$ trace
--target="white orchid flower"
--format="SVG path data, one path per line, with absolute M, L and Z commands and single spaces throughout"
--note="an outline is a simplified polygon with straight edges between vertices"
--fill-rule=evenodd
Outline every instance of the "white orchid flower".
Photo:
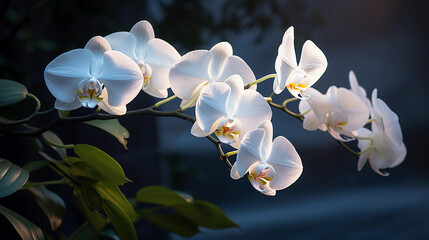
M 112 114 L 120 115 L 126 113 L 126 105 L 136 97 L 143 83 L 143 77 L 139 68 L 132 60 L 124 54 L 120 52 L 112 50 L 108 42 L 103 37 L 97 36 L 89 40 L 84 49 L 77 49 L 61 54 L 47 65 L 44 74 L 45 81 L 48 88 L 56 99 L 55 108 L 62 110 L 72 110 L 82 106 L 89 108 L 93 108 L 98 105 L 101 109 Z
M 192 134 L 198 137 L 204 137 L 214 132 L 220 141 L 230 145 L 237 148 L 243 135 L 251 130 L 256 128 L 262 121 L 271 119 L 272 114 L 271 109 L 261 94 L 254 90 L 250 89 L 244 90 L 244 86 L 242 78 L 238 75 L 233 75 L 224 82 L 213 83 L 203 89 L 199 98 L 196 103 L 195 116 L 196 114 L 196 121 L 191 129 Z
M 233 50 L 231 45 L 227 42 L 220 42 L 214 46 L 209 50 L 198 50 L 192 51 L 186 54 L 171 68 L 169 77 L 172 91 L 182 100 L 181 106 L 186 105 L 198 96 L 204 86 L 217 82 L 223 82 L 229 77 L 235 74 L 241 75 L 245 85 L 256 80 L 255 75 L 247 64 L 240 57 L 233 55 Z M 250 88 L 256 90 L 256 85 L 254 85 Z
M 285 33 L 281 44 L 278 50 L 278 55 L 275 62 L 275 69 L 277 74 L 274 81 L 273 88 L 274 93 L 280 94 L 286 87 L 292 95 L 298 98 L 308 98 L 308 96 L 303 95 L 303 91 L 311 87 L 324 73 L 327 67 L 327 59 L 323 53 L 312 41 L 308 40 L 304 43 L 299 64 L 297 64 L 294 43 L 294 28 L 290 27 Z
M 305 113 L 303 125 L 304 129 L 311 131 L 319 129 L 323 131 L 327 131 L 336 139 L 342 141 L 349 141 L 354 139 L 358 129 L 362 128 L 367 122 L 369 115 L 369 109 L 359 97 L 351 91 L 344 88 L 338 88 L 334 86 L 331 86 L 325 95 L 312 88 L 308 89 L 304 92 L 312 97 L 308 99 L 301 99 L 299 106 L 300 113 Z
M 121 51 L 135 61 L 139 66 L 144 77 L 144 82 L 142 90 L 153 97 L 161 98 L 165 98 L 169 95 L 167 90 L 170 86 L 168 75 L 171 67 L 180 57 L 180 55 L 175 48 L 165 41 L 155 37 L 154 31 L 151 25 L 148 21 L 142 20 L 135 24 L 129 32 L 119 32 L 113 33 L 105 37 L 110 44 L 113 50 Z
M 284 136 L 278 136 L 273 140 L 273 129 L 271 121 L 265 120 L 255 129 L 247 133 L 242 140 L 238 152 L 237 159 L 231 170 L 231 178 L 238 179 L 249 173 L 248 177 L 253 187 L 257 190 L 264 194 L 272 196 L 276 195 L 276 190 L 280 190 L 286 188 L 292 184 L 298 179 L 302 172 L 303 168 L 301 160 L 293 145 Z
M 390 174 L 381 172 L 379 169 L 392 168 L 402 163 L 406 155 L 406 148 L 403 142 L 402 133 L 398 117 L 386 104 L 386 103 L 377 97 L 377 89 L 374 89 L 372 96 L 372 107 L 373 105 L 372 118 L 376 120 L 371 123 L 371 127 L 372 131 L 363 128 L 358 131 L 358 135 L 361 139 L 358 139 L 358 147 L 362 152 L 359 157 L 358 166 L 358 171 L 360 171 L 368 160 L 371 167 L 375 172 L 383 176 L 387 176 Z
M 353 71 L 349 71 L 349 84 L 350 82 L 351 91 L 357 95 L 366 105 L 368 108 L 369 109 L 371 110 L 371 103 L 369 99 L 367 98 L 367 94 L 365 89 L 359 85 L 355 74 Z

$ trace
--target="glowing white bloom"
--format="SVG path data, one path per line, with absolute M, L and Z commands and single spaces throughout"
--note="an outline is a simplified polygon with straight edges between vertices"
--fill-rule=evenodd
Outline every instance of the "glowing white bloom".
M 200 137 L 206 136 L 214 132 L 220 141 L 237 148 L 243 135 L 251 130 L 256 128 L 262 121 L 271 119 L 272 114 L 271 109 L 262 95 L 256 91 L 251 89 L 244 90 L 243 81 L 239 75 L 233 75 L 224 82 L 213 83 L 203 89 L 199 98 L 196 103 L 195 116 L 196 114 L 196 121 L 191 131 L 193 135 Z
M 297 64 L 294 43 L 294 28 L 290 27 L 285 33 L 281 44 L 278 50 L 278 55 L 275 62 L 275 69 L 277 74 L 273 86 L 273 90 L 276 94 L 280 94 L 284 89 L 286 87 L 292 95 L 298 98 L 308 98 L 308 96 L 303 95 L 302 91 L 303 91 L 311 87 L 324 73 L 327 67 L 327 59 L 323 53 L 312 41 L 308 40 L 304 43 L 299 64 Z
M 220 42 L 214 46 L 209 50 L 198 50 L 192 51 L 186 54 L 174 65 L 170 71 L 170 82 L 172 91 L 181 99 L 183 100 L 181 106 L 186 104 L 199 95 L 203 87 L 209 84 L 217 82 L 223 82 L 229 77 L 235 74 L 241 75 L 245 85 L 256 80 L 255 76 L 250 68 L 240 57 L 233 55 L 233 50 L 231 46 L 228 42 Z M 251 89 L 256 89 L 256 85 L 252 85 Z
M 165 41 L 155 37 L 154 31 L 151 25 L 148 21 L 142 20 L 135 24 L 129 32 L 119 32 L 113 33 L 105 37 L 110 44 L 113 50 L 121 51 L 135 61 L 139 66 L 144 77 L 144 82 L 142 90 L 152 96 L 160 98 L 164 98 L 168 96 L 168 92 L 167 90 L 170 86 L 168 74 L 171 67 L 180 57 L 180 55 L 175 48 Z
M 76 49 L 62 54 L 49 63 L 45 69 L 44 76 L 47 87 L 56 99 L 55 108 L 62 110 L 72 110 L 82 106 L 92 108 L 98 105 L 102 109 L 110 113 L 119 115 L 126 113 L 126 105 L 136 97 L 143 83 L 143 77 L 139 68 L 129 57 L 120 52 L 112 50 L 108 42 L 100 36 L 96 36 L 89 40 L 84 49 Z
M 249 173 L 248 177 L 253 187 L 257 190 L 264 194 L 272 196 L 276 195 L 276 190 L 281 190 L 288 187 L 298 179 L 302 172 L 303 168 L 300 157 L 291 143 L 285 137 L 281 136 L 276 137 L 273 142 L 273 130 L 272 123 L 268 120 L 261 123 L 257 128 L 247 133 L 242 140 L 238 152 L 237 159 L 231 170 L 231 178 L 238 179 Z
M 375 172 L 383 176 L 387 176 L 390 174 L 381 172 L 379 169 L 392 168 L 402 163 L 406 155 L 406 148 L 403 142 L 402 132 L 399 123 L 398 117 L 381 99 L 377 98 L 377 89 L 374 89 L 372 96 L 372 104 L 373 110 L 371 114 L 373 119 L 376 119 L 371 124 L 372 131 L 363 128 L 358 131 L 358 136 L 365 139 L 358 139 L 358 146 L 363 153 L 359 156 L 358 171 L 360 171 L 368 160 L 371 167 Z
M 357 95 L 366 105 L 369 108 L 367 109 L 371 109 L 371 103 L 369 99 L 367 98 L 367 94 L 365 89 L 359 85 L 355 74 L 353 71 L 349 71 L 349 81 L 351 89 L 351 91 Z
M 324 96 L 323 94 L 312 88 L 308 89 L 304 92 L 312 97 L 308 99 L 303 99 L 300 101 L 299 108 L 300 113 L 305 113 L 303 125 L 304 129 L 311 131 L 319 129 L 323 131 L 327 131 L 336 139 L 342 141 L 349 141 L 354 139 L 358 129 L 362 128 L 367 122 L 369 115 L 369 109 L 359 97 L 351 91 L 344 88 L 338 88 L 332 85 Z

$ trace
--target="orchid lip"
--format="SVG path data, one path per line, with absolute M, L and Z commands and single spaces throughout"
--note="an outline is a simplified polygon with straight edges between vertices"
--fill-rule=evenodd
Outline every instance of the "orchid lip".
M 237 138 L 241 131 L 242 127 L 241 128 L 241 123 L 237 120 L 229 118 L 226 118 L 221 121 L 220 121 L 216 130 L 215 133 L 219 140 L 224 143 L 235 143 Z
M 84 107 L 91 108 L 95 107 L 103 98 L 99 97 L 102 91 L 103 87 L 103 85 L 98 81 L 96 76 L 91 76 L 91 78 L 90 79 L 86 79 L 80 82 L 78 86 L 78 98 Z

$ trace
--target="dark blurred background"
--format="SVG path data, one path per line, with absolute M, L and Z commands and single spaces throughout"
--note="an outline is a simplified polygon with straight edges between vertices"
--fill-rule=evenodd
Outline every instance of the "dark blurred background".
M 65 1 L 19 1 L 1 0 L 0 5 L 0 77 L 21 82 L 42 101 L 42 109 L 53 107 L 54 99 L 44 84 L 43 73 L 45 66 L 61 53 L 77 48 L 82 48 L 90 38 L 96 35 L 104 36 L 117 31 L 129 31 L 136 22 L 145 18 L 152 23 L 156 36 L 169 42 L 182 54 L 195 49 L 208 49 L 220 41 L 229 41 L 234 49 L 234 54 L 244 59 L 253 70 L 257 78 L 274 72 L 274 61 L 284 32 L 292 24 L 295 28 L 295 45 L 298 56 L 305 39 L 312 39 L 328 58 L 328 69 L 314 87 L 324 93 L 330 85 L 348 88 L 348 72 L 353 69 L 360 84 L 370 93 L 377 87 L 379 95 L 399 116 L 408 153 L 404 163 L 393 169 L 388 169 L 390 177 L 380 177 L 367 166 L 360 172 L 356 171 L 357 159 L 345 150 L 326 133 L 305 131 L 299 121 L 273 108 L 274 135 L 284 135 L 294 144 L 303 161 L 304 171 L 299 180 L 290 187 L 277 193 L 277 197 L 267 197 L 254 190 L 246 179 L 236 181 L 231 179 L 226 165 L 220 161 L 214 145 L 207 140 L 193 137 L 190 133 L 191 124 L 181 120 L 142 116 L 119 120 L 131 132 L 127 151 L 106 133 L 82 124 L 69 124 L 52 129 L 67 143 L 89 143 L 103 149 L 121 163 L 128 177 L 135 181 L 122 187 L 130 198 L 139 188 L 152 184 L 160 184 L 189 193 L 196 198 L 207 200 L 219 205 L 242 228 L 219 231 L 204 230 L 194 239 L 256 239 L 267 237 L 274 239 L 428 239 L 429 201 L 429 160 L 425 151 L 425 140 L 429 132 L 429 100 L 427 78 L 428 8 L 424 1 L 372 0 L 349 1 L 331 0 L 311 1 L 307 0 L 269 1 L 247 0 L 226 1 L 178 0 L 117 1 L 87 0 Z M 31 146 L 31 139 L 0 137 L 1 156 L 19 165 L 41 158 L 34 152 L 25 150 Z M 49 228 L 32 201 L 28 199 L 25 206 L 13 207 L 25 194 L 19 193 L 14 196 L 0 199 L 0 203 Z M 174 235 L 168 235 L 145 222 L 138 225 L 139 238 L 154 239 L 182 239 Z M 79 215 L 70 207 L 66 214 L 66 219 L 59 231 L 69 234 L 79 225 Z M 141 93 L 127 108 L 134 109 L 149 106 L 158 100 Z M 261 93 L 266 96 L 272 92 L 272 79 L 257 86 Z M 52 172 L 33 174 L 29 180 L 51 180 Z M 72 189 L 52 188 L 68 199 Z M 16 115 L 25 113 L 0 108 L 0 113 Z M 291 96 L 285 92 L 273 99 L 279 102 Z M 33 104 L 28 100 L 21 111 L 31 110 Z M 173 109 L 180 103 L 175 101 L 162 108 Z M 42 119 L 33 123 L 39 127 L 47 119 Z M 73 114 L 88 113 L 87 109 L 80 109 Z M 1 223 L 1 232 L 10 227 Z M 11 239 L 0 233 L 0 238 Z

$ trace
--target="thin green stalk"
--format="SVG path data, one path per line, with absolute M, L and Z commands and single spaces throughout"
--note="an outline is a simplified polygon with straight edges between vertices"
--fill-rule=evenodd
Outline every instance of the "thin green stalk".
M 356 156 L 359 157 L 360 153 L 358 153 L 353 150 L 343 142 L 338 140 L 337 141 L 338 143 L 351 153 Z
M 197 100 L 199 98 L 200 92 L 197 93 L 199 94 L 197 94 L 192 98 L 190 102 L 180 109 L 179 111 L 182 112 L 186 110 L 192 106 Z
M 357 153 L 359 155 L 360 155 L 368 151 L 376 149 L 375 147 L 370 147 L 366 149 Z
M 38 182 L 26 182 L 23 188 L 35 187 L 36 186 L 56 185 L 65 184 L 69 184 L 69 183 L 66 178 L 62 178 L 62 179 L 50 181 Z
M 62 145 L 62 144 L 55 143 L 46 138 L 41 135 L 42 140 L 46 142 L 46 143 L 50 145 L 58 148 L 69 149 L 74 149 L 75 145 L 73 144 Z
M 234 151 L 228 152 L 225 154 L 225 157 L 229 157 L 233 155 L 236 155 L 238 152 L 238 150 Z
M 245 86 L 246 89 L 249 88 L 254 85 L 262 82 L 271 78 L 275 78 L 276 76 L 276 74 L 270 74 L 265 76 L 261 78 L 260 78 L 255 81 L 250 83 Z
M 363 140 L 367 140 L 371 142 L 371 145 L 373 145 L 373 138 L 365 137 L 353 136 L 357 139 Z
M 162 105 L 178 97 L 175 95 L 172 96 L 166 99 L 160 101 L 154 104 L 154 109 L 156 109 L 160 107 Z
M 27 96 L 35 100 L 36 104 L 36 109 L 37 109 L 36 111 L 40 110 L 41 106 L 41 103 L 39 99 L 34 95 L 30 93 L 27 93 Z

